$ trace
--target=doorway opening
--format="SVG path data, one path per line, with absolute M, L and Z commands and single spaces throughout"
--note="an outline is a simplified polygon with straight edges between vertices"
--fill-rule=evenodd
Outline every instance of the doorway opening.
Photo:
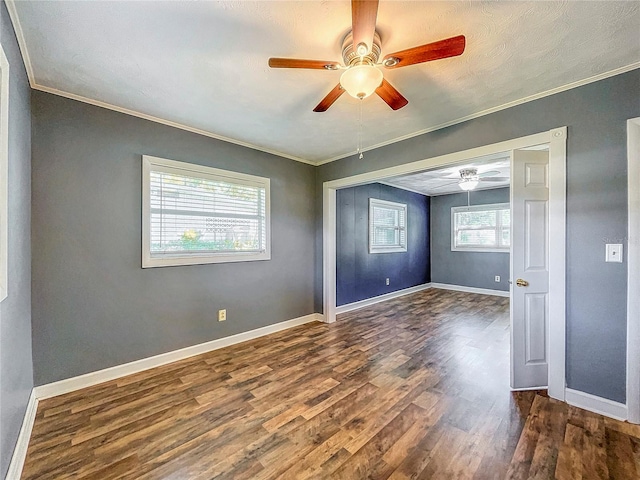
M 548 330 L 542 334 L 548 343 L 548 382 L 549 395 L 564 401 L 565 379 L 564 365 L 565 346 L 565 211 L 566 183 L 565 179 L 566 151 L 566 126 L 550 131 L 455 153 L 327 182 L 323 186 L 323 263 L 324 285 L 323 292 L 325 321 L 333 322 L 337 313 L 336 276 L 337 261 L 336 236 L 336 205 L 337 191 L 344 188 L 368 184 L 427 171 L 453 167 L 470 159 L 497 157 L 511 151 L 527 149 L 540 150 L 548 147 L 549 163 L 546 180 L 549 188 L 548 221 L 548 236 L 549 294 L 546 306 L 548 313 Z

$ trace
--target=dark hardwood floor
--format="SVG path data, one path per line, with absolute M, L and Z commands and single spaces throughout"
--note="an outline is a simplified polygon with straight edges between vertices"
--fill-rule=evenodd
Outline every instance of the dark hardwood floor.
M 509 392 L 508 299 L 433 289 L 414 294 L 340 316 L 334 325 L 310 324 L 40 402 L 23 473 L 23 479 L 267 479 L 342 478 L 405 479 L 547 479 L 638 479 L 640 471 L 640 427 L 612 420 L 548 399 L 543 392 Z

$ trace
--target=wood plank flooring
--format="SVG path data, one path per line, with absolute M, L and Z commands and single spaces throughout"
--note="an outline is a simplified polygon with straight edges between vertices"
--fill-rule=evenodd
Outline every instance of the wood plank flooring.
M 376 479 L 638 479 L 640 471 L 640 428 L 573 408 L 546 397 L 544 392 L 511 393 L 508 386 L 509 362 L 508 299 L 432 289 L 340 316 L 334 325 L 310 324 L 40 402 L 22 479 L 164 479 Z

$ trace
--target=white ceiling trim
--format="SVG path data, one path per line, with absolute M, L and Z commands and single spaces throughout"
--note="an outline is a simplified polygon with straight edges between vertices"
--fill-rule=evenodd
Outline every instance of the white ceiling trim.
M 17 11 L 15 5 L 15 0 L 4 0 L 14 28 L 31 88 L 133 116 L 223 141 L 311 165 L 318 166 L 355 155 L 356 151 L 316 162 L 221 135 L 211 132 L 111 104 L 42 85 L 36 83 L 30 57 Z M 561 86 L 500 105 L 435 126 L 398 137 L 361 149 L 362 152 L 369 151 L 464 122 L 548 96 L 575 88 L 640 68 L 640 62 L 635 62 L 628 65 Z
M 24 36 L 23 30 L 19 20 L 17 11 L 15 5 L 15 0 L 5 0 L 5 4 L 7 8 L 17 38 L 18 44 L 24 63 L 30 85 L 33 89 L 34 85 L 34 75 L 32 65 Z
M 640 62 L 634 62 L 634 63 L 606 72 L 542 92 L 516 100 L 473 114 L 448 122 L 430 128 L 424 129 L 399 137 L 367 147 L 363 147 L 360 151 L 364 152 L 372 150 L 418 136 L 461 123 L 532 101 L 592 83 L 640 68 Z M 357 150 L 347 154 L 338 156 L 322 161 L 316 162 L 315 165 L 320 165 L 331 162 L 357 154 Z

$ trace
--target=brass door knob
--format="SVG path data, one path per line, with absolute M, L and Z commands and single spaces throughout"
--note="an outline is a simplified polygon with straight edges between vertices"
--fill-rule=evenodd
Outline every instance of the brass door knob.
M 519 287 L 525 287 L 529 286 L 529 282 L 525 280 L 521 279 L 517 279 L 516 281 L 516 285 Z

